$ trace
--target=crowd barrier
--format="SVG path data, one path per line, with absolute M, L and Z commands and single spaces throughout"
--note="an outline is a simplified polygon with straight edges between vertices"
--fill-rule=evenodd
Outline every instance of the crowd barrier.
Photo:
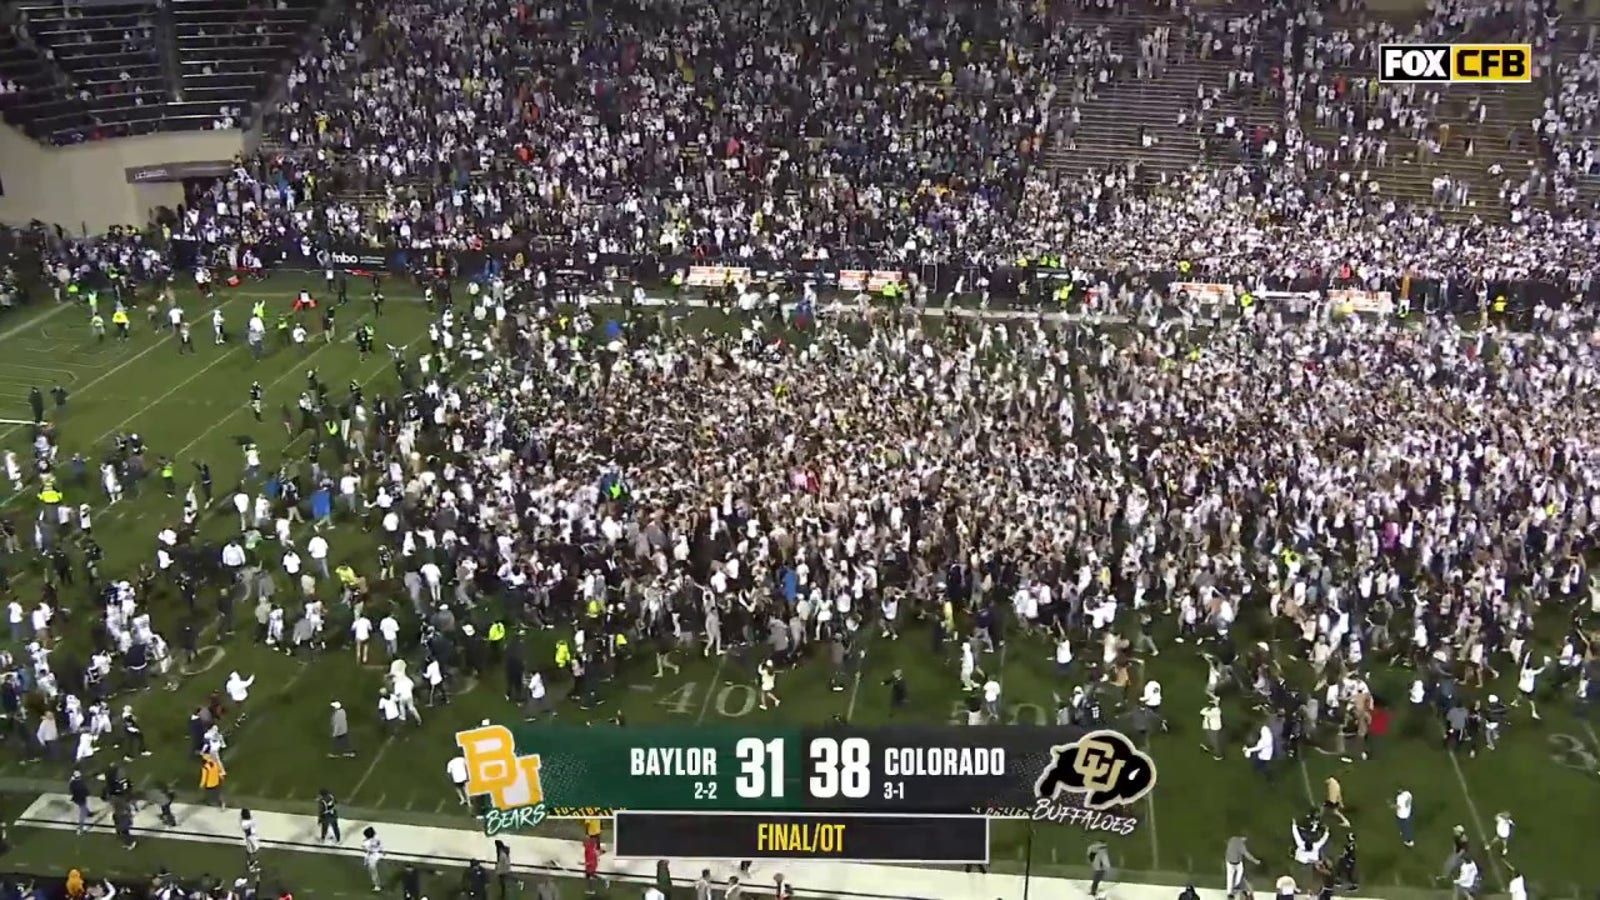
M 1259 296 L 1334 291 L 1338 302 L 1366 312 L 1392 313 L 1403 298 L 1413 310 L 1470 313 L 1503 296 L 1510 314 L 1526 313 L 1536 305 L 1559 306 L 1577 300 L 1588 306 L 1600 306 L 1600 279 L 1489 281 L 1478 279 L 1442 280 L 1409 275 L 1365 284 L 1332 273 L 1289 278 L 1229 272 L 1200 265 L 1177 265 L 1166 271 L 1124 269 L 1103 271 L 1029 265 L 987 265 L 953 262 L 910 264 L 852 257 L 827 260 L 719 260 L 688 256 L 640 256 L 581 253 L 573 249 L 519 241 L 454 250 L 346 245 L 314 246 L 304 241 L 284 240 L 251 247 L 267 267 L 321 269 L 325 267 L 402 272 L 430 269 L 468 278 L 497 269 L 532 267 L 557 275 L 599 281 L 609 272 L 646 284 L 664 284 L 675 272 L 688 271 L 687 287 L 711 288 L 730 280 L 809 282 L 823 289 L 881 291 L 885 285 L 912 281 L 926 285 L 940 298 L 959 287 L 975 293 L 982 284 L 994 298 L 1052 304 L 1056 289 L 1064 282 L 1079 280 L 1084 288 L 1104 282 L 1114 290 L 1132 281 L 1165 292 L 1175 283 L 1206 285 L 1216 300 L 1248 285 Z M 169 244 L 175 267 L 190 267 L 203 258 L 205 247 L 178 235 Z M 1093 291 L 1074 290 L 1073 301 L 1095 303 Z

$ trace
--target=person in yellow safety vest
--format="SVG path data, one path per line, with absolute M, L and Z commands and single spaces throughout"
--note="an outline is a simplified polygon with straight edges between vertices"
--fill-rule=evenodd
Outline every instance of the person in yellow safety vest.
M 1504 314 L 1507 308 L 1507 300 L 1503 294 L 1496 296 L 1493 302 L 1493 310 L 1496 315 Z
M 202 759 L 199 787 L 205 792 L 206 802 L 211 805 L 222 806 L 221 790 L 223 782 L 226 776 L 226 772 L 221 762 L 215 755 L 207 754 Z
M 37 499 L 42 503 L 49 505 L 56 505 L 61 503 L 63 499 L 63 495 L 52 485 L 46 484 L 37 495 Z
M 117 332 L 118 339 L 124 341 L 128 340 L 129 336 L 130 319 L 125 309 L 119 308 L 112 314 L 112 322 Z
M 602 615 L 603 609 L 603 605 L 600 599 L 596 598 L 591 598 L 586 605 L 586 615 L 592 619 L 598 619 Z
M 1055 294 L 1057 302 L 1064 307 L 1069 304 L 1071 296 L 1071 285 L 1069 283 L 1061 285 L 1057 288 Z
M 255 317 L 265 319 L 266 315 L 266 307 L 264 302 L 258 301 L 252 306 L 252 315 Z
M 1183 259 L 1178 262 L 1177 266 L 1179 274 L 1182 277 L 1187 278 L 1191 271 L 1192 265 L 1187 259 Z
M 569 643 L 564 639 L 558 641 L 555 648 L 554 655 L 555 665 L 560 668 L 566 668 L 571 660 L 571 651 Z
M 1242 293 L 1239 298 L 1239 303 L 1242 311 L 1247 311 L 1255 304 L 1255 299 L 1252 293 L 1247 290 Z
M 489 627 L 486 638 L 488 645 L 490 659 L 497 663 L 502 659 L 505 646 L 506 628 L 502 622 L 496 621 Z

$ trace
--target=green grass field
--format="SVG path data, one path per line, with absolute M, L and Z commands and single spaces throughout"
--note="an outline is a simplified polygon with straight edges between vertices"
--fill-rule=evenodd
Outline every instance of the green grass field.
M 1487 840 L 1496 811 L 1510 811 L 1519 823 L 1511 858 L 1542 896 L 1580 896 L 1596 889 L 1585 856 L 1600 805 L 1600 738 L 1553 696 L 1541 724 L 1516 718 L 1500 751 L 1473 759 L 1445 754 L 1431 713 L 1404 705 L 1405 670 L 1377 665 L 1370 680 L 1395 715 L 1395 729 L 1368 761 L 1347 763 L 1318 751 L 1280 767 L 1269 785 L 1251 772 L 1241 753 L 1247 716 L 1235 698 L 1224 709 L 1234 747 L 1226 761 L 1215 762 L 1199 748 L 1198 720 L 1205 669 L 1194 652 L 1162 633 L 1163 654 L 1147 663 L 1147 676 L 1161 679 L 1173 730 L 1152 740 L 1160 783 L 1136 811 L 1141 825 L 1130 837 L 1108 839 L 1123 880 L 1220 884 L 1222 846 L 1230 834 L 1247 834 L 1267 873 L 1289 872 L 1290 820 L 1321 800 L 1324 777 L 1339 777 L 1361 842 L 1362 895 L 1406 894 L 1431 888 L 1448 853 L 1450 828 L 1460 823 L 1477 844 Z M 424 725 L 395 739 L 382 738 L 374 716 L 382 664 L 359 665 L 342 645 L 311 662 L 255 645 L 250 610 L 241 604 L 236 635 L 221 639 L 208 612 L 200 623 L 205 647 L 178 689 L 132 696 L 156 753 L 127 766 L 137 785 L 169 780 L 192 789 L 197 769 L 187 753 L 186 717 L 235 670 L 257 676 L 248 719 L 230 735 L 228 792 L 238 804 L 309 814 L 323 785 L 340 794 L 350 818 L 471 826 L 444 775 L 454 731 L 484 719 L 516 721 L 497 675 L 465 685 L 449 708 L 423 710 Z M 91 342 L 82 310 L 26 310 L 0 323 L 0 418 L 26 419 L 28 386 L 63 382 L 74 394 L 58 425 L 65 456 L 80 450 L 93 461 L 117 432 L 138 432 L 156 455 L 174 456 L 181 479 L 193 476 L 192 461 L 211 463 L 219 501 L 203 518 L 207 535 L 224 538 L 238 526 L 226 499 L 242 468 L 241 436 L 256 440 L 269 467 L 283 454 L 305 455 L 280 424 L 279 404 L 292 405 L 313 366 L 339 399 L 352 379 L 379 391 L 393 386 L 393 368 L 386 352 L 360 362 L 353 343 L 313 341 L 304 355 L 284 347 L 258 363 L 241 344 L 211 346 L 208 306 L 191 292 L 182 300 L 196 326 L 197 356 L 178 356 L 176 343 L 140 325 L 129 344 Z M 683 673 L 658 680 L 646 659 L 624 667 L 593 714 L 560 704 L 562 722 L 603 721 L 621 709 L 632 727 L 660 724 L 822 725 L 837 716 L 858 726 L 900 721 L 952 723 L 961 698 L 952 662 L 914 627 L 900 641 L 874 640 L 858 685 L 831 692 L 823 665 L 808 665 L 780 677 L 781 710 L 759 711 L 751 679 L 725 657 L 684 659 Z M 189 875 L 241 864 L 234 849 L 184 846 L 179 858 L 160 859 L 165 842 L 153 841 L 126 857 L 107 840 L 17 829 L 15 858 L 31 865 L 106 865 L 137 871 L 161 862 Z M 1053 711 L 1053 695 L 1072 689 L 1055 675 L 1050 645 L 1016 634 L 984 667 L 1003 682 L 1007 721 L 1020 726 L 1044 724 Z M 142 495 L 96 515 L 108 575 L 127 572 L 151 558 L 156 528 L 178 518 L 181 501 L 167 499 L 152 481 Z M 1089 837 L 1071 827 L 996 823 L 995 867 L 1046 874 L 1078 874 Z M 350 860 L 298 856 L 273 867 L 296 878 L 295 891 L 339 893 L 362 881 Z M 396 282 L 378 330 L 378 342 L 402 346 L 426 339 L 426 310 Z M 21 761 L 14 749 L 0 766 L 0 789 L 19 798 L 65 788 L 66 766 Z M 280 310 L 310 277 L 281 276 L 221 296 L 230 326 L 239 329 L 256 298 Z M 333 558 L 372 578 L 373 536 L 346 522 L 328 533 Z M 351 708 L 358 757 L 326 759 L 328 703 L 336 698 Z M 1402 785 L 1417 797 L 1416 848 L 1402 848 L 1387 802 Z M 187 613 L 169 588 L 143 598 L 169 642 Z M 26 553 L 6 561 L 17 596 L 31 603 L 41 583 L 41 565 Z M 897 667 L 907 673 L 910 709 L 892 713 L 882 681 Z M 560 631 L 525 634 L 528 661 L 547 666 Z M 0 503 L 26 540 L 33 502 L 30 490 Z M 257 424 L 245 409 L 252 379 L 266 387 L 266 422 Z M 4 425 L 0 438 L 26 460 L 27 426 Z M 372 313 L 362 299 L 340 314 L 341 336 Z M 684 319 L 690 328 L 722 328 L 721 314 L 697 310 Z M 399 584 L 374 584 L 374 596 L 396 598 L 397 615 L 410 613 Z M 66 488 L 67 501 L 102 504 L 97 485 Z M 1503 862 L 1485 871 L 1485 887 L 1499 891 L 1509 876 Z M 81 585 L 64 593 L 70 611 L 90 604 Z M 1239 636 L 1252 640 L 1273 637 L 1243 620 Z M 564 834 L 570 823 L 542 826 Z

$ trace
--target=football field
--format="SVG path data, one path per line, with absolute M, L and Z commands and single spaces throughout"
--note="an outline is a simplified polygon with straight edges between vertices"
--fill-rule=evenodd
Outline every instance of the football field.
M 1266 892 L 1276 874 L 1292 873 L 1290 822 L 1323 800 L 1323 779 L 1338 777 L 1358 841 L 1362 896 L 1436 892 L 1456 825 L 1481 848 L 1492 835 L 1495 814 L 1508 811 L 1518 824 L 1509 855 L 1485 867 L 1484 888 L 1499 893 L 1516 866 L 1544 897 L 1592 896 L 1599 886 L 1585 855 L 1600 820 L 1600 741 L 1592 724 L 1576 715 L 1570 690 L 1544 697 L 1542 723 L 1515 709 L 1500 750 L 1473 757 L 1445 752 L 1433 710 L 1405 703 L 1411 670 L 1376 661 L 1368 678 L 1395 725 L 1366 758 L 1340 756 L 1326 734 L 1298 760 L 1278 761 L 1269 780 L 1254 773 L 1241 753 L 1255 719 L 1237 691 L 1223 705 L 1230 754 L 1217 762 L 1200 748 L 1199 718 L 1207 670 L 1195 649 L 1163 626 L 1154 633 L 1162 654 L 1145 659 L 1143 677 L 1161 680 L 1171 730 L 1150 739 L 1159 783 L 1131 812 L 1140 824 L 1128 837 L 1091 834 L 1066 824 L 995 823 L 994 867 L 1054 875 L 1081 875 L 1089 841 L 1106 840 L 1121 880 L 1219 886 L 1227 837 L 1244 834 L 1261 860 L 1254 888 Z M 383 346 L 426 348 L 428 314 L 413 291 L 390 279 L 390 301 L 376 320 L 361 286 L 338 316 L 338 339 L 325 343 L 315 322 L 305 351 L 279 345 L 268 324 L 272 353 L 257 362 L 242 342 L 212 345 L 209 304 L 188 290 L 181 299 L 194 326 L 196 355 L 179 355 L 177 341 L 136 314 L 132 340 L 93 342 L 83 309 L 50 306 L 0 319 L 0 420 L 26 420 L 28 387 L 66 386 L 70 401 L 47 416 L 58 426 L 63 460 L 80 452 L 90 461 L 87 483 L 63 486 L 67 503 L 90 502 L 106 575 L 120 578 L 153 561 L 155 531 L 179 520 L 182 492 L 203 460 L 215 475 L 217 501 L 202 514 L 203 538 L 220 542 L 238 531 L 229 497 L 243 470 L 242 441 L 256 442 L 269 469 L 282 458 L 303 460 L 307 442 L 286 432 L 278 409 L 293 406 L 312 368 L 339 401 L 355 381 L 372 397 L 395 386 L 394 366 Z M 199 634 L 201 650 L 177 687 L 116 698 L 135 707 L 154 753 L 125 764 L 137 787 L 170 782 L 192 799 L 198 770 L 188 751 L 187 718 L 236 671 L 256 678 L 245 719 L 228 733 L 227 790 L 230 805 L 307 814 L 324 786 L 342 798 L 347 818 L 475 828 L 444 774 L 456 731 L 488 719 L 513 725 L 520 720 L 497 670 L 461 684 L 450 706 L 422 709 L 424 722 L 396 737 L 383 737 L 375 715 L 385 662 L 357 663 L 342 632 L 350 616 L 328 595 L 334 644 L 319 657 L 292 657 L 255 643 L 253 604 L 239 603 L 233 633 L 218 627 L 213 587 L 192 614 L 170 586 L 159 583 L 155 596 L 140 596 L 169 643 L 186 622 Z M 734 655 L 681 654 L 682 671 L 657 680 L 649 653 L 624 663 L 592 712 L 560 700 L 570 686 L 564 674 L 547 674 L 559 721 L 606 727 L 619 711 L 632 729 L 658 724 L 752 726 L 960 722 L 963 706 L 952 645 L 938 646 L 920 624 L 894 640 L 873 637 L 860 675 L 835 691 L 820 660 L 779 674 L 780 708 L 761 710 L 753 674 Z M 1006 725 L 1046 725 L 1075 682 L 1057 675 L 1050 644 L 1040 637 L 1013 632 L 982 668 L 1001 682 Z M 128 874 L 186 866 L 157 840 L 125 854 L 107 839 L 15 828 L 11 836 L 17 859 L 94 869 L 111 863 Z M 94 468 L 115 435 L 137 432 L 154 458 L 171 456 L 178 472 L 179 498 L 169 500 L 153 477 L 120 504 L 106 508 Z M 345 562 L 373 581 L 373 599 L 409 623 L 410 607 L 401 584 L 376 581 L 375 536 L 338 517 L 328 533 L 331 566 Z M 0 784 L 12 815 L 40 792 L 63 792 L 70 765 L 27 761 L 14 745 L 0 763 Z M 359 891 L 361 874 L 350 862 L 275 852 L 273 866 L 301 893 Z M 31 606 L 43 584 L 44 565 L 30 551 L 28 523 L 39 507 L 29 490 L 0 499 L 0 513 L 15 522 L 25 552 L 5 561 L 16 598 Z M 274 316 L 319 278 L 282 274 L 217 296 L 231 331 L 241 332 L 253 301 L 265 301 Z M 62 592 L 68 622 L 58 659 L 81 654 L 93 602 L 81 580 Z M 329 758 L 328 707 L 335 700 L 349 708 L 357 756 Z M 1402 787 L 1416 796 L 1417 846 L 1403 848 L 1389 802 Z M 529 663 L 553 672 L 553 647 L 569 628 L 518 634 Z M 1275 643 L 1286 637 L 1246 610 L 1236 630 L 1237 640 Z M 220 878 L 237 853 L 185 847 L 184 857 Z M 378 351 L 363 362 L 348 337 L 368 319 L 376 323 Z M 0 438 L 24 460 L 30 457 L 26 424 L 2 424 Z M 892 710 L 885 681 L 900 669 L 909 687 L 908 707 Z M 693 329 L 726 328 L 723 313 L 675 311 Z M 252 380 L 265 387 L 264 421 L 257 423 L 246 408 Z M 502 617 L 492 597 L 472 614 L 485 625 Z M 257 549 L 269 568 L 279 572 L 272 540 Z M 1516 694 L 1509 676 L 1478 693 Z M 574 823 L 550 822 L 551 834 L 574 833 Z M 107 747 L 93 761 L 98 767 L 121 755 Z M 1330 852 L 1342 845 L 1344 829 L 1334 825 Z

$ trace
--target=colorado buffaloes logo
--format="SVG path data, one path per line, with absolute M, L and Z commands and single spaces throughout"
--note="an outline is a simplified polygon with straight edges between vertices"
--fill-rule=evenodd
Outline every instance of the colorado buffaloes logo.
M 1042 799 L 1053 799 L 1063 792 L 1081 794 L 1084 807 L 1095 811 L 1131 804 L 1145 796 L 1156 784 L 1156 768 L 1151 757 L 1133 745 L 1127 737 L 1115 731 L 1099 730 L 1085 735 L 1072 743 L 1052 747 L 1053 760 L 1036 783 L 1036 793 Z
M 485 832 L 490 835 L 516 828 L 527 828 L 539 824 L 546 816 L 540 773 L 541 759 L 539 755 L 516 756 L 513 734 L 505 726 L 487 725 L 456 733 L 456 742 L 466 762 L 468 779 L 464 791 L 471 797 L 488 796 L 494 807 L 484 815 Z

